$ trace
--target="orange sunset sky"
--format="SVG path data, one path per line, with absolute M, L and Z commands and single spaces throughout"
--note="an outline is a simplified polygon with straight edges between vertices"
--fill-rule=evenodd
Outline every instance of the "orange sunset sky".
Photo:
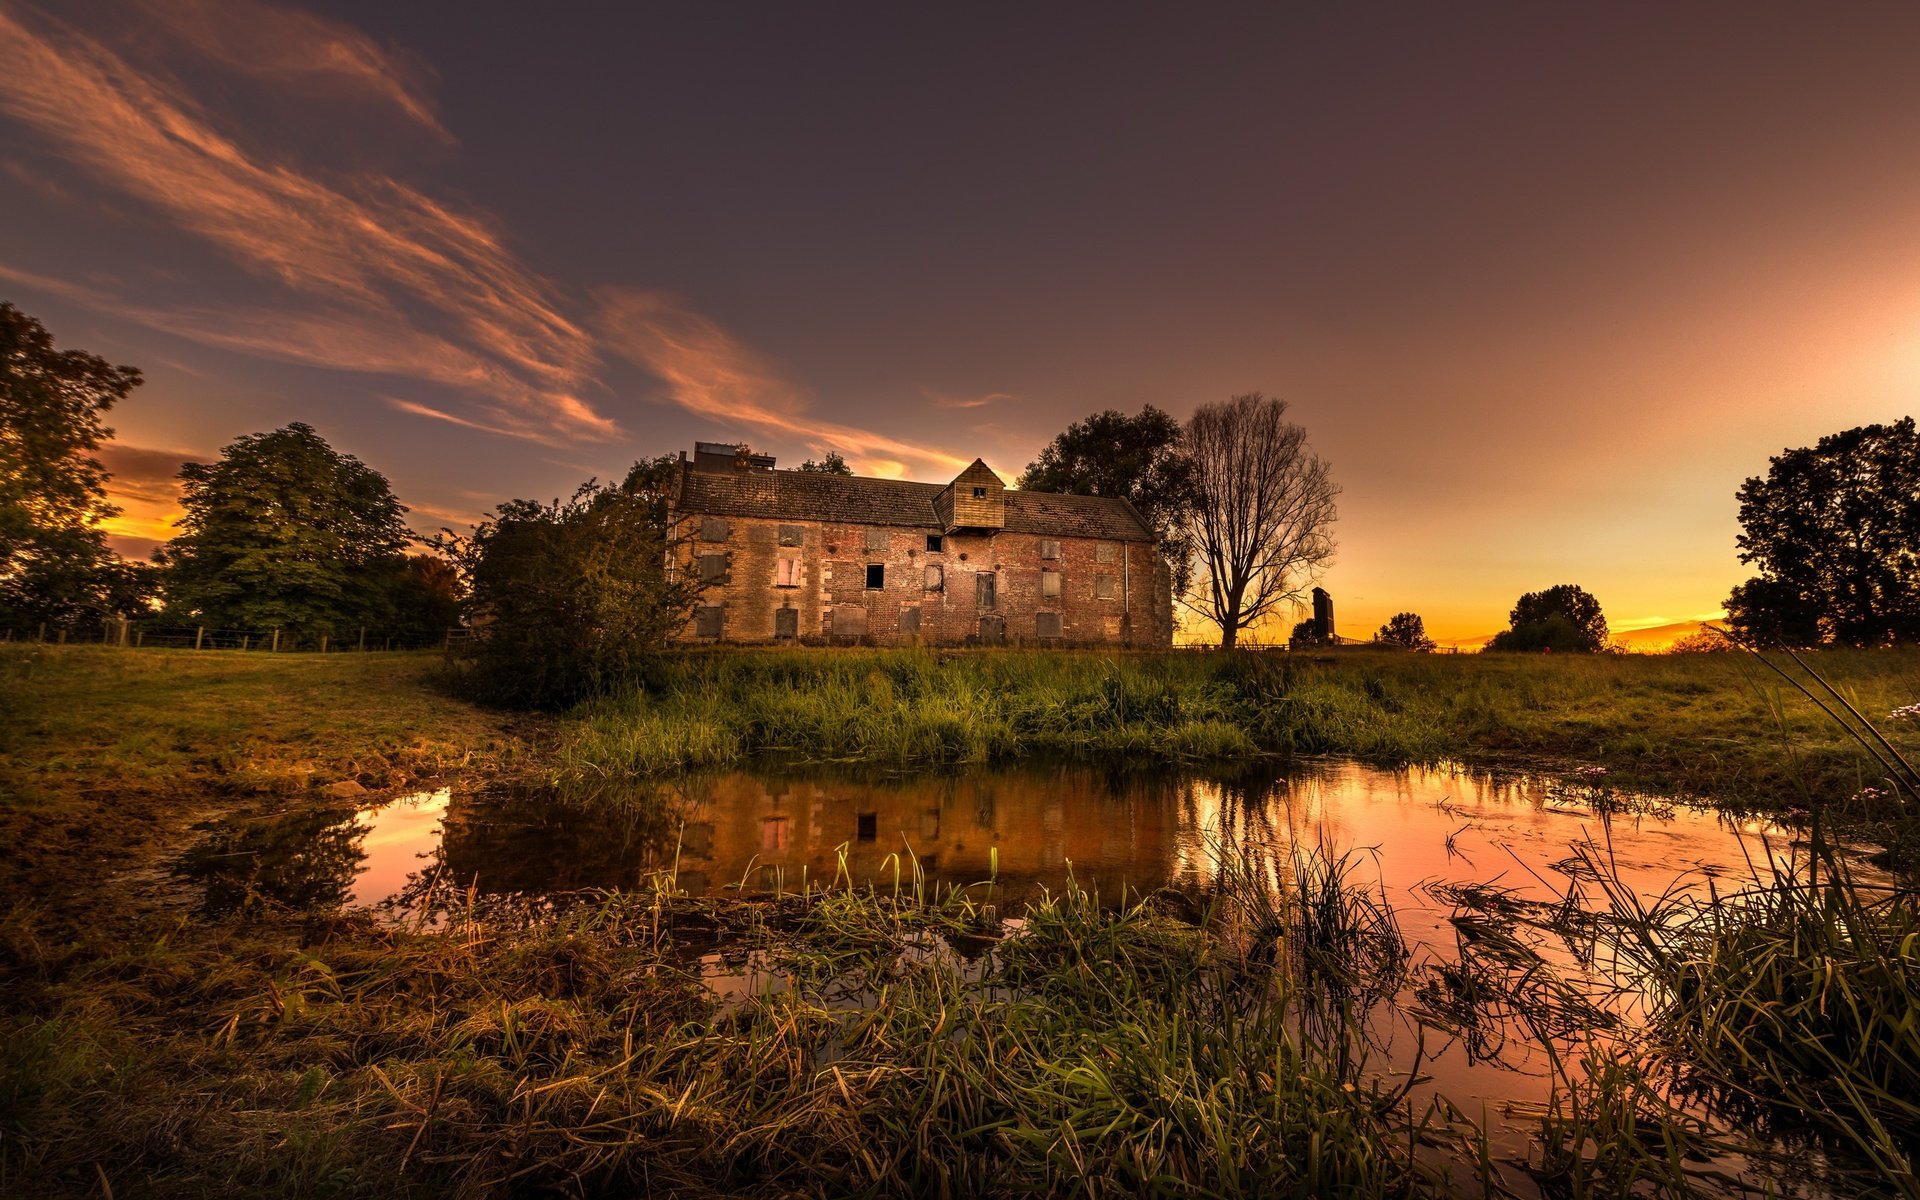
M 943 480 L 976 455 L 1012 477 L 1067 423 L 1103 408 L 1174 411 L 1253 389 L 1287 398 L 1344 489 L 1330 588 L 1343 634 L 1363 637 L 1395 611 L 1414 609 L 1444 641 L 1493 633 L 1519 592 L 1572 581 L 1597 594 L 1617 632 L 1711 617 L 1738 580 L 1734 489 L 1785 447 L 1912 412 L 1920 362 L 1920 9 L 1908 4 L 834 5 L 267 4 L 251 0 L 0 1 L 0 296 L 43 320 L 61 342 L 142 367 L 149 382 L 113 414 L 117 545 L 141 555 L 169 533 L 177 468 L 243 434 L 302 420 L 388 476 L 418 529 L 464 524 L 511 496 L 549 497 L 698 439 L 745 440 L 790 464 L 837 449 L 861 472 Z

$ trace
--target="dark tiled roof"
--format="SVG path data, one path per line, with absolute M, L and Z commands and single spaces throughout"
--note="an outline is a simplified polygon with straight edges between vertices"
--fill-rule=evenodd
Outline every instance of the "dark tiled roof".
M 754 517 L 776 520 L 817 520 L 941 529 L 932 504 L 944 485 L 783 470 L 722 471 L 685 471 L 677 507 L 681 512 Z M 1034 534 L 1140 540 L 1151 540 L 1152 534 L 1129 504 L 1119 499 L 1009 490 L 1004 493 L 1006 530 Z

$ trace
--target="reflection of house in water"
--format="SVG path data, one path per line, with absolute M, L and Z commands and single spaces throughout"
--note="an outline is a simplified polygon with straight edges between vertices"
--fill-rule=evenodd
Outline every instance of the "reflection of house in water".
M 915 860 L 928 878 L 953 885 L 983 882 L 996 873 L 1002 885 L 1044 882 L 1057 887 L 1068 862 L 1082 883 L 1116 895 L 1119 888 L 1149 889 L 1166 883 L 1180 827 L 1180 788 L 1163 776 L 1112 776 L 1085 768 L 858 783 L 818 779 L 775 779 L 740 773 L 712 779 L 688 787 L 694 806 L 680 849 L 681 886 L 692 892 L 740 882 L 751 888 L 831 884 L 840 873 L 843 846 L 846 873 L 855 884 L 891 886 L 896 864 L 903 887 L 911 883 Z
M 613 804 L 566 804 L 543 791 L 455 794 L 443 819 L 440 847 L 440 869 L 446 882 L 462 888 L 476 882 L 482 894 L 544 894 L 591 888 L 640 888 L 651 872 L 671 863 L 673 830 L 665 821 L 645 816 L 646 808 Z

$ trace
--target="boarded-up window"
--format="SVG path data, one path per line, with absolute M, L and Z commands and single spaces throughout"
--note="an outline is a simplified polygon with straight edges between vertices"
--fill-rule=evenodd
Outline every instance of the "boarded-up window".
M 1000 644 L 1006 641 L 1006 625 L 1005 618 L 997 615 L 988 615 L 980 617 L 979 626 L 979 640 L 985 644 Z
M 774 611 L 774 627 L 775 637 L 779 639 L 797 639 L 799 610 L 792 608 L 781 608 Z
M 1114 563 L 1117 559 L 1117 547 L 1112 543 L 1103 542 L 1096 546 L 1096 561 L 1102 563 Z
M 1099 600 L 1111 600 L 1115 598 L 1116 592 L 1116 580 L 1112 574 L 1104 573 L 1096 573 L 1094 580 L 1094 597 Z
M 917 607 L 909 607 L 901 609 L 899 623 L 900 632 L 905 635 L 914 635 L 919 633 L 921 620 L 921 609 Z
M 1039 543 L 1040 557 L 1044 560 L 1057 560 L 1060 556 L 1060 543 L 1056 540 L 1043 540 Z
M 944 580 L 944 572 L 942 564 L 930 563 L 924 569 L 924 590 L 931 592 L 938 592 L 943 590 Z
M 865 547 L 868 553 L 885 553 L 889 545 L 888 533 L 882 529 L 868 529 L 865 533 Z
M 867 631 L 867 612 L 864 607 L 852 606 L 845 606 L 832 609 L 832 633 L 836 636 L 864 636 Z
M 1062 584 L 1063 576 L 1057 571 L 1043 571 L 1041 575 L 1041 596 L 1046 599 L 1058 599 L 1062 593 Z
M 996 588 L 997 576 L 991 572 L 980 572 L 975 574 L 976 586 L 976 607 L 990 609 L 996 607 Z
M 697 637 L 716 638 L 723 636 L 723 618 L 724 610 L 720 605 L 698 607 L 695 611 L 695 633 Z
M 799 585 L 799 570 L 798 561 L 791 557 L 782 557 L 777 560 L 775 585 L 779 587 L 794 587 Z
M 704 554 L 699 557 L 699 581 L 704 585 L 720 584 L 726 582 L 728 573 L 728 556 L 724 554 Z
M 885 583 L 885 567 L 881 564 L 869 564 L 866 568 L 866 588 L 875 590 L 884 589 Z
M 803 544 L 803 526 L 783 524 L 778 526 L 778 540 L 780 545 L 787 546 L 797 546 Z
M 1058 638 L 1062 636 L 1062 621 L 1061 614 L 1054 612 L 1041 612 L 1036 614 L 1036 635 L 1041 638 Z
M 728 538 L 730 531 L 730 523 L 726 518 L 709 516 L 703 518 L 701 524 L 701 540 L 705 542 L 725 542 Z

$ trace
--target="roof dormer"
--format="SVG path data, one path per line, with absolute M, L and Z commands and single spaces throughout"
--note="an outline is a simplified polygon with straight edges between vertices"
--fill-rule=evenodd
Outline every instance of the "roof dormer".
M 952 481 L 935 502 L 937 514 L 949 533 L 966 530 L 987 532 L 999 530 L 1004 526 L 1004 482 L 981 460 L 977 458 Z

